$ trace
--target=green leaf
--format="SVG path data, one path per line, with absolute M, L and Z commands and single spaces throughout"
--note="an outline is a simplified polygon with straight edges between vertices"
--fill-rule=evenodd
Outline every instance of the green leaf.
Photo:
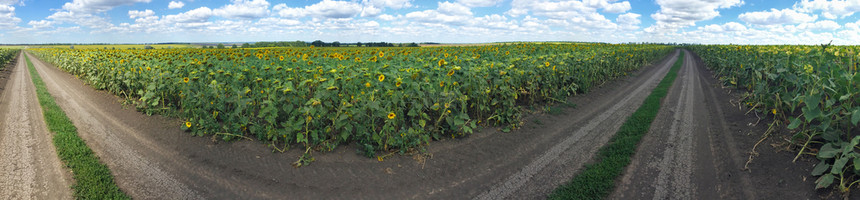
M 853 125 L 857 125 L 860 120 L 860 108 L 857 109 L 856 108 L 851 117 L 851 122 Z
M 828 164 L 823 160 L 818 164 L 816 165 L 812 171 L 812 175 L 815 176 L 819 176 L 823 174 L 826 170 L 830 168 L 830 165 Z
M 841 149 L 834 148 L 833 144 L 831 143 L 827 143 L 820 149 L 817 155 L 818 158 L 821 159 L 833 158 Z
M 806 120 L 806 122 L 810 122 L 814 119 L 821 115 L 821 110 L 817 106 L 813 107 L 811 107 L 807 106 L 807 107 L 802 108 L 802 110 Z
M 825 175 L 820 177 L 816 182 L 816 189 L 820 189 L 823 188 L 828 187 L 832 184 L 835 177 L 831 174 L 825 174 Z
M 788 126 L 787 128 L 790 129 L 795 129 L 799 127 L 799 126 L 802 122 L 803 121 L 798 118 L 791 117 L 791 122 Z
M 827 141 L 835 142 L 839 140 L 841 135 L 842 135 L 841 132 L 833 130 L 829 130 L 831 131 L 826 131 L 821 135 L 823 139 L 824 139 Z
M 860 156 L 855 156 L 853 162 L 855 172 L 856 171 L 860 171 Z
M 820 93 L 816 93 L 818 94 L 809 95 L 808 94 L 804 100 L 806 105 L 806 107 L 810 108 L 814 107 L 818 107 L 819 103 L 820 103 L 821 95 Z
M 848 157 L 843 157 L 837 160 L 836 160 L 832 168 L 831 169 L 831 174 L 842 174 L 842 171 L 845 165 L 848 163 L 849 159 Z

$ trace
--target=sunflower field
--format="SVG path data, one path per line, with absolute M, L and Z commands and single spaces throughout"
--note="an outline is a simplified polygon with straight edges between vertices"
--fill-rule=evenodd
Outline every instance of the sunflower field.
M 5 67 L 7 63 L 11 62 L 15 58 L 17 54 L 20 50 L 18 49 L 12 49 L 0 48 L 0 69 L 4 68 Z
M 860 142 L 860 76 L 858 69 L 860 62 L 860 46 L 832 46 L 828 45 L 812 46 L 756 46 L 714 45 L 691 47 L 717 75 L 723 84 L 745 90 L 742 101 L 754 111 L 770 116 L 775 119 L 769 131 L 775 130 L 774 125 L 784 125 L 793 134 L 793 138 L 799 148 L 798 157 L 803 154 L 814 154 L 820 161 L 812 171 L 812 175 L 819 176 L 816 182 L 818 188 L 828 187 L 836 183 L 840 191 L 847 192 L 849 188 L 860 183 L 860 156 L 857 152 Z
M 659 45 L 566 44 L 520 43 L 516 44 L 473 47 L 380 48 L 313 48 L 210 49 L 107 50 L 99 49 L 30 49 L 32 53 L 83 80 L 97 89 L 107 90 L 135 104 L 140 111 L 147 113 L 174 113 L 186 122 L 180 127 L 196 135 L 212 135 L 228 140 L 244 137 L 270 142 L 272 147 L 281 150 L 295 144 L 301 144 L 309 150 L 331 151 L 339 144 L 356 142 L 362 152 L 370 156 L 379 151 L 406 151 L 444 137 L 461 137 L 471 133 L 480 125 L 502 126 L 506 130 L 517 127 L 524 106 L 550 102 L 565 102 L 566 97 L 587 91 L 591 88 L 640 68 L 668 54 L 674 47 Z

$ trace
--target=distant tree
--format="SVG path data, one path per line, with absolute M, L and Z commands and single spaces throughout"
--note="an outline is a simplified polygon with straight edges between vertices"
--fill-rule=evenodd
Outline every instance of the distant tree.
M 333 47 L 340 47 L 341 43 L 338 41 L 334 41 L 336 42 L 332 42 L 331 45 Z
M 236 44 L 233 44 L 231 48 L 235 49 L 238 48 Z
M 323 47 L 325 46 L 325 42 L 324 42 L 320 40 L 315 40 L 317 41 L 314 41 L 310 44 L 317 47 Z
M 217 46 L 218 49 L 223 49 L 226 47 L 222 44 L 220 42 Z
M 248 43 L 244 43 L 244 45 L 243 43 L 241 47 L 244 48 L 249 48 L 252 46 Z
M 399 43 L 398 46 L 399 47 L 403 47 L 403 43 Z
M 408 47 L 419 47 L 419 45 L 417 43 L 413 42 L 409 44 Z
M 145 45 L 144 48 L 145 49 L 153 49 L 155 48 L 149 45 Z
M 108 47 L 104 47 L 105 51 L 107 48 Z
M 360 42 L 358 42 L 356 43 L 357 47 L 362 47 L 363 44 Z

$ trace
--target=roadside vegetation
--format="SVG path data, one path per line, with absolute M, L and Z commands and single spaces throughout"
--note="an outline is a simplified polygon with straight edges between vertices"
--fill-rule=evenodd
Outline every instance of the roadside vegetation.
M 860 154 L 857 150 L 860 146 L 860 91 L 860 46 L 832 46 L 828 44 L 816 46 L 802 46 L 790 45 L 768 46 L 734 45 L 706 45 L 690 47 L 720 79 L 723 85 L 744 91 L 738 104 L 745 104 L 748 109 L 747 113 L 753 113 L 758 117 L 774 119 L 759 142 L 752 149 L 749 161 L 754 160 L 757 146 L 774 133 L 781 133 L 791 140 L 790 148 L 797 151 L 795 161 L 803 155 L 815 156 L 819 162 L 812 171 L 812 175 L 817 177 L 816 188 L 827 188 L 832 187 L 847 195 L 851 187 L 857 188 L 860 182 Z
M 60 158 L 71 171 L 75 180 L 72 186 L 75 199 L 130 199 L 126 194 L 121 191 L 114 181 L 114 178 L 106 165 L 102 164 L 94 153 L 78 135 L 76 128 L 63 111 L 57 104 L 47 89 L 45 84 L 29 59 L 25 54 L 21 56 L 25 56 L 30 75 L 35 86 L 38 99 L 42 109 L 45 121 L 49 131 L 53 133 L 53 142 Z

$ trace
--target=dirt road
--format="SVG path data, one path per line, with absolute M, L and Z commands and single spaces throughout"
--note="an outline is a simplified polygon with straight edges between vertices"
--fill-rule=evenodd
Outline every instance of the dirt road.
M 807 178 L 811 164 L 807 161 L 792 164 L 789 153 L 776 153 L 774 147 L 766 144 L 772 144 L 775 140 L 768 140 L 758 150 L 767 153 L 757 158 L 748 170 L 744 170 L 749 151 L 767 126 L 763 121 L 757 124 L 754 116 L 744 116 L 745 109 L 739 109 L 730 103 L 731 95 L 721 88 L 716 80 L 695 55 L 688 52 L 684 63 L 659 112 L 649 131 L 639 144 L 636 154 L 615 191 L 609 198 L 614 199 L 793 199 L 804 198 L 815 199 L 820 197 L 812 190 L 814 178 Z
M 4 69 L 12 73 L 0 73 L 0 76 L 9 76 L 0 78 L 0 129 L 0 197 L 7 199 L 72 199 L 72 194 L 69 186 L 71 181 L 70 174 L 64 168 L 53 146 L 51 133 L 47 130 L 33 84 L 23 56 L 19 57 Z

